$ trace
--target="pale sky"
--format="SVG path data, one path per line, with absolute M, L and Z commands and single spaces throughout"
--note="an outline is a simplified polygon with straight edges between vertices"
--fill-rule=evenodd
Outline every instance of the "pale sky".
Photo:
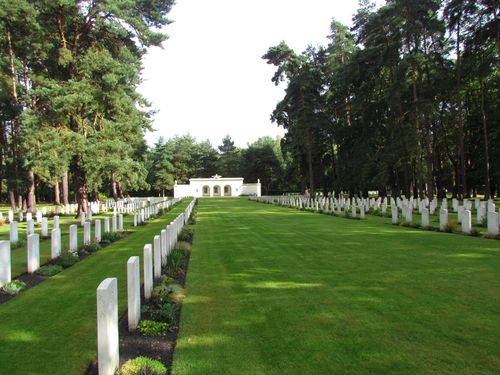
M 357 0 L 204 0 L 178 0 L 168 17 L 175 22 L 164 29 L 170 38 L 163 43 L 163 49 L 155 48 L 149 51 L 144 61 L 143 80 L 139 90 L 153 105 L 158 112 L 154 119 L 155 132 L 145 135 L 150 146 L 161 136 L 166 138 L 189 133 L 199 141 L 209 139 L 215 148 L 226 134 L 230 134 L 236 145 L 242 148 L 264 135 L 276 136 L 284 134 L 284 130 L 270 121 L 270 114 L 283 96 L 283 85 L 276 87 L 270 80 L 276 68 L 266 63 L 261 57 L 271 47 L 284 41 L 299 54 L 309 45 L 326 45 L 332 18 L 349 25 L 358 5 Z

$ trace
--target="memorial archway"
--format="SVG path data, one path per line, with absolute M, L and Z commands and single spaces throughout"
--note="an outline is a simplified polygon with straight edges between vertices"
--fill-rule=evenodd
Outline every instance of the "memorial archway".
M 232 196 L 232 192 L 231 187 L 230 185 L 225 185 L 224 188 L 224 196 Z
M 213 196 L 221 196 L 221 189 L 219 185 L 215 185 L 213 188 Z
M 210 196 L 210 187 L 208 185 L 204 185 L 206 186 L 203 186 L 202 191 L 202 196 L 206 197 L 209 196 Z

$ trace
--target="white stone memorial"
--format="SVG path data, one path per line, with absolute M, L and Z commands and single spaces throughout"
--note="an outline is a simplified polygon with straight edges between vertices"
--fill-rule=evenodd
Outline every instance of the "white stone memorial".
M 463 233 L 468 234 L 472 233 L 471 232 L 471 211 L 469 210 L 463 210 L 462 213 L 462 220 L 461 225 L 462 223 L 462 229 Z
M 34 226 L 34 221 L 32 220 L 27 220 L 27 236 L 28 236 L 35 233 Z
M 51 258 L 53 259 L 59 257 L 61 254 L 61 229 L 59 228 L 55 228 L 52 230 L 51 237 Z
M 78 236 L 77 225 L 75 224 L 69 226 L 69 251 L 76 252 L 78 249 Z
M 41 230 L 41 234 L 42 238 L 44 238 L 48 237 L 48 219 L 45 217 L 43 217 L 42 220 Z
M 429 227 L 429 209 L 428 209 L 424 207 L 421 210 L 421 226 L 425 228 L 425 227 Z
M 91 242 L 91 222 L 87 221 L 84 224 L 84 233 L 83 244 L 85 245 L 89 245 Z
M 10 224 L 10 240 L 11 244 L 17 243 L 19 239 L 18 234 L 18 222 L 16 221 L 11 221 Z
M 448 224 L 448 210 L 446 209 L 441 209 L 440 212 L 440 230 L 443 231 L 446 227 Z
M 152 248 L 151 244 L 146 244 L 144 247 L 144 254 L 143 258 L 144 266 L 144 296 L 146 300 L 150 300 L 153 287 L 153 259 Z
M 124 228 L 123 219 L 123 214 L 119 214 L 118 219 L 118 228 L 119 232 L 123 232 Z
M 157 236 L 154 236 L 154 247 L 153 251 L 154 253 L 154 279 L 160 278 L 161 274 L 161 240 L 159 235 L 155 235 Z
M 100 283 L 97 289 L 97 324 L 98 358 L 98 371 L 99 375 L 113 375 L 118 368 L 119 362 L 119 341 L 118 318 L 118 305 L 117 282 L 117 278 L 107 278 Z
M 137 255 L 132 257 L 130 257 L 127 263 L 127 286 L 128 308 L 128 328 L 130 332 L 135 331 L 140 320 L 141 314 L 140 284 L 140 259 Z
M 39 238 L 39 234 L 32 234 L 28 236 L 27 251 L 27 272 L 31 274 L 35 272 L 40 266 Z
M 488 234 L 491 235 L 498 235 L 499 231 L 499 215 L 497 212 L 491 211 L 487 213 L 487 218 Z
M 1 287 L 11 281 L 11 250 L 9 241 L 0 241 L 0 287 Z
M 112 231 L 113 233 L 117 232 L 117 217 L 118 216 L 114 215 L 112 217 Z
M 110 231 L 110 226 L 109 217 L 105 217 L 104 220 L 104 233 L 109 233 Z
M 58 228 L 59 228 L 59 216 L 55 215 L 57 216 L 54 216 L 53 221 L 53 229 Z
M 100 243 L 101 241 L 101 221 L 100 219 L 96 219 L 95 222 L 95 234 L 94 239 L 95 237 L 95 242 Z

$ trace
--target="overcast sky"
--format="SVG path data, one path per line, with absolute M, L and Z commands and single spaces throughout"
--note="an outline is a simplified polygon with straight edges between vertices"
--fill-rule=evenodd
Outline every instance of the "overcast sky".
M 229 134 L 240 148 L 264 135 L 274 136 L 283 134 L 283 130 L 270 121 L 270 114 L 283 96 L 283 86 L 276 86 L 270 81 L 275 69 L 261 58 L 270 47 L 284 41 L 297 52 L 302 52 L 308 44 L 325 45 L 332 17 L 350 26 L 352 16 L 358 7 L 357 0 L 202 0 L 178 0 L 168 17 L 175 22 L 164 29 L 170 38 L 163 43 L 163 49 L 155 48 L 150 50 L 144 61 L 143 82 L 139 89 L 158 111 L 154 120 L 155 131 L 146 135 L 149 144 L 153 144 L 161 135 L 166 138 L 189 133 L 199 141 L 209 139 L 213 146 L 219 145 L 224 135 Z

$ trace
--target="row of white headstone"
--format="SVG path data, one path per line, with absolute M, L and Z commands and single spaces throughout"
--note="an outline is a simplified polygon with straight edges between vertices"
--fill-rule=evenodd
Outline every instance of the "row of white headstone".
M 17 222 L 11 222 L 10 241 L 0 241 L 1 254 L 0 257 L 0 287 L 5 284 L 11 281 L 11 243 L 18 242 Z M 40 235 L 34 232 L 34 227 L 29 225 L 27 232 L 27 272 L 32 274 L 40 268 Z M 62 234 L 59 225 L 59 217 L 55 215 L 53 228 L 51 232 L 51 259 L 58 258 L 61 254 L 62 247 L 61 238 Z M 111 232 L 123 232 L 124 228 L 123 223 L 123 214 L 118 216 L 114 216 L 110 218 L 104 218 L 104 233 Z M 69 225 L 69 251 L 74 252 L 78 251 L 78 229 L 76 224 Z M 84 234 L 83 241 L 84 245 L 89 245 L 92 241 L 91 230 L 92 222 L 86 221 L 83 227 Z M 93 241 L 97 243 L 101 243 L 101 219 L 94 220 L 95 232 Z M 47 228 L 42 227 L 42 238 L 47 236 L 43 234 L 48 232 Z M 112 224 L 110 227 L 110 220 Z
M 182 199 L 176 198 L 168 200 L 163 198 L 159 201 L 155 202 L 151 206 L 142 207 L 138 209 L 133 212 L 134 217 L 133 218 L 133 226 L 135 227 L 141 224 L 147 220 L 153 215 L 157 215 L 161 209 L 168 210 Z
M 107 278 L 101 282 L 97 289 L 97 317 L 98 369 L 99 375 L 113 375 L 118 368 L 119 360 L 118 299 L 117 278 Z M 145 244 L 143 251 L 144 296 L 147 301 L 151 298 L 154 280 L 161 276 L 161 268 L 166 265 L 168 256 L 175 246 L 180 233 L 190 216 L 195 203 L 194 199 L 181 214 L 161 231 L 159 235 L 154 236 L 153 244 Z M 140 277 L 140 256 L 131 256 L 127 262 L 127 285 L 128 323 L 129 331 L 135 331 L 139 323 L 141 316 Z
M 437 197 L 432 200 L 424 199 L 389 198 L 354 198 L 350 199 L 327 197 L 312 198 L 304 196 L 263 196 L 249 198 L 264 203 L 271 203 L 289 207 L 319 212 L 335 213 L 340 214 L 350 212 L 351 217 L 357 217 L 358 208 L 360 218 L 364 218 L 369 209 L 380 210 L 385 215 L 390 204 L 393 224 L 399 223 L 399 209 L 405 222 L 411 224 L 413 220 L 413 214 L 416 206 L 421 216 L 421 225 L 427 228 L 430 224 L 429 215 L 434 214 L 438 206 Z M 486 202 L 476 199 L 475 203 L 477 218 L 477 224 L 481 224 L 486 220 L 489 235 L 497 235 L 499 231 L 499 215 L 496 211 L 495 204 L 490 200 Z M 467 234 L 471 234 L 472 226 L 472 202 L 466 199 L 463 206 L 459 204 L 458 200 L 453 199 L 452 204 L 458 215 L 458 221 L 462 226 L 462 231 Z M 444 198 L 439 211 L 440 223 L 440 229 L 444 230 L 448 223 L 448 201 Z

